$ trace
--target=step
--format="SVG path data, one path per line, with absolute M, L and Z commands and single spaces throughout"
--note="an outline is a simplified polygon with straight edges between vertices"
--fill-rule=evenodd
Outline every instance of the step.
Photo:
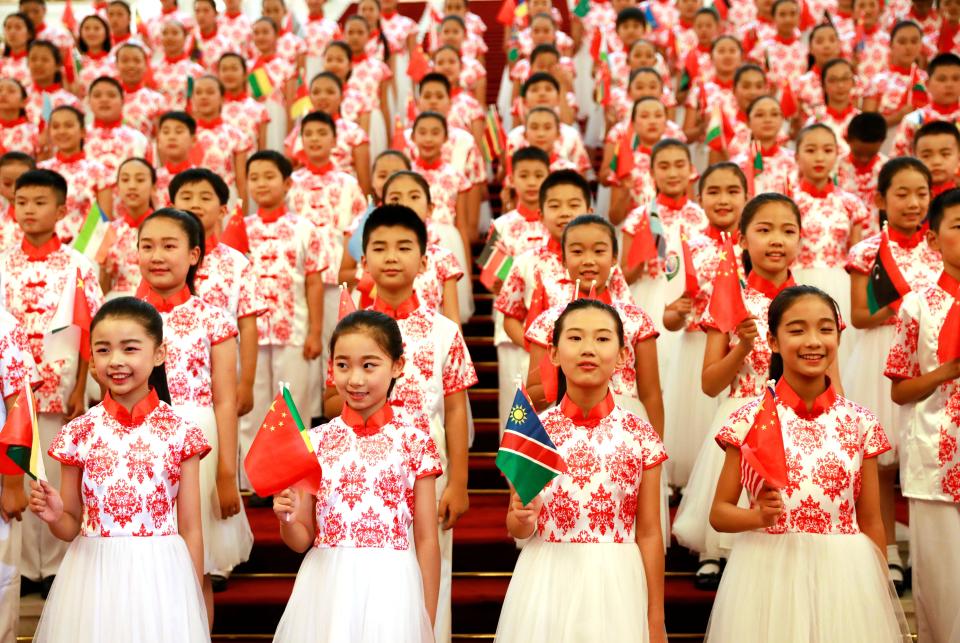
M 495 463 L 496 451 L 480 451 L 472 450 L 469 455 L 469 484 L 471 488 L 494 489 L 508 489 L 507 484 Z
M 499 413 L 498 403 L 499 397 L 499 390 L 496 388 L 471 388 L 468 392 L 468 398 L 471 405 L 472 415 L 475 418 L 493 419 L 497 417 Z
M 467 323 L 462 324 L 462 332 L 465 337 L 472 336 L 488 336 L 493 334 L 494 325 L 492 315 L 488 314 L 474 314 Z
M 474 367 L 479 380 L 475 387 L 488 388 L 498 388 L 499 376 L 498 363 L 495 361 L 474 361 Z

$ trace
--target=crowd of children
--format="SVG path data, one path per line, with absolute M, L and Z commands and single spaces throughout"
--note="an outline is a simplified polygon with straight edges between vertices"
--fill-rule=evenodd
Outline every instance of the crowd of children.
M 960 1 L 934 0 L 505 0 L 494 25 L 485 23 L 464 0 L 430 0 L 419 23 L 399 13 L 396 0 L 359 0 L 334 19 L 314 0 L 302 16 L 283 0 L 66 3 L 55 19 L 46 0 L 23 0 L 3 20 L 0 86 L 0 421 L 31 399 L 46 476 L 32 481 L 5 472 L 0 491 L 0 640 L 16 640 L 20 595 L 38 590 L 46 600 L 34 641 L 204 641 L 214 624 L 214 597 L 254 546 L 245 506 L 273 506 L 284 544 L 306 555 L 276 634 L 276 641 L 450 641 L 453 529 L 468 509 L 468 454 L 474 433 L 469 390 L 479 381 L 461 328 L 475 315 L 473 248 L 486 242 L 481 282 L 491 291 L 502 425 L 521 386 L 567 468 L 527 505 L 511 492 L 504 527 L 522 548 L 496 629 L 497 641 L 665 641 L 664 554 L 672 539 L 700 555 L 695 586 L 718 591 L 706 637 L 712 641 L 906 641 L 911 637 L 898 598 L 911 584 L 920 643 L 960 641 L 956 586 L 960 561 Z M 323 471 L 317 494 L 295 485 L 270 499 L 254 496 L 243 462 L 281 386 L 312 427 L 303 434 Z M 783 486 L 751 483 L 752 436 L 768 413 L 777 416 L 787 468 Z M 897 545 L 897 487 L 909 503 L 909 554 Z M 504 77 L 489 78 L 491 31 L 503 34 Z M 358 311 L 341 312 L 348 294 Z

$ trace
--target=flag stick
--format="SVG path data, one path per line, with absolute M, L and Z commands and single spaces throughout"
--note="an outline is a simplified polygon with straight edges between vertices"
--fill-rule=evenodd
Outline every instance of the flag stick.
M 580 279 L 577 279 L 575 283 L 575 289 L 573 299 L 574 301 L 579 298 L 580 283 Z

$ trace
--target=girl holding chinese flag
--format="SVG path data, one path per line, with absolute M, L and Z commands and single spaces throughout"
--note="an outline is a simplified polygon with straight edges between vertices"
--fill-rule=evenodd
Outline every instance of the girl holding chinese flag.
M 711 524 L 719 531 L 738 534 L 714 604 L 706 641 L 866 641 L 891 643 L 912 640 L 902 610 L 877 548 L 886 546 L 878 499 L 877 456 L 891 448 L 874 414 L 836 393 L 830 374 L 835 367 L 842 327 L 837 303 L 824 292 L 808 285 L 786 288 L 771 302 L 767 316 L 772 375 L 777 387 L 733 413 L 715 436 L 725 455 L 710 516 Z M 744 488 L 749 489 L 750 507 L 737 506 Z

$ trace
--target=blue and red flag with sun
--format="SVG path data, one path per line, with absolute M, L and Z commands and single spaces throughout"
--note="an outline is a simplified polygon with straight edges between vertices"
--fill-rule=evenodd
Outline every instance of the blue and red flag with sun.
M 524 505 L 529 504 L 553 478 L 566 471 L 566 465 L 546 431 L 522 389 L 518 389 L 508 417 L 496 460 L 497 467 L 511 483 Z

